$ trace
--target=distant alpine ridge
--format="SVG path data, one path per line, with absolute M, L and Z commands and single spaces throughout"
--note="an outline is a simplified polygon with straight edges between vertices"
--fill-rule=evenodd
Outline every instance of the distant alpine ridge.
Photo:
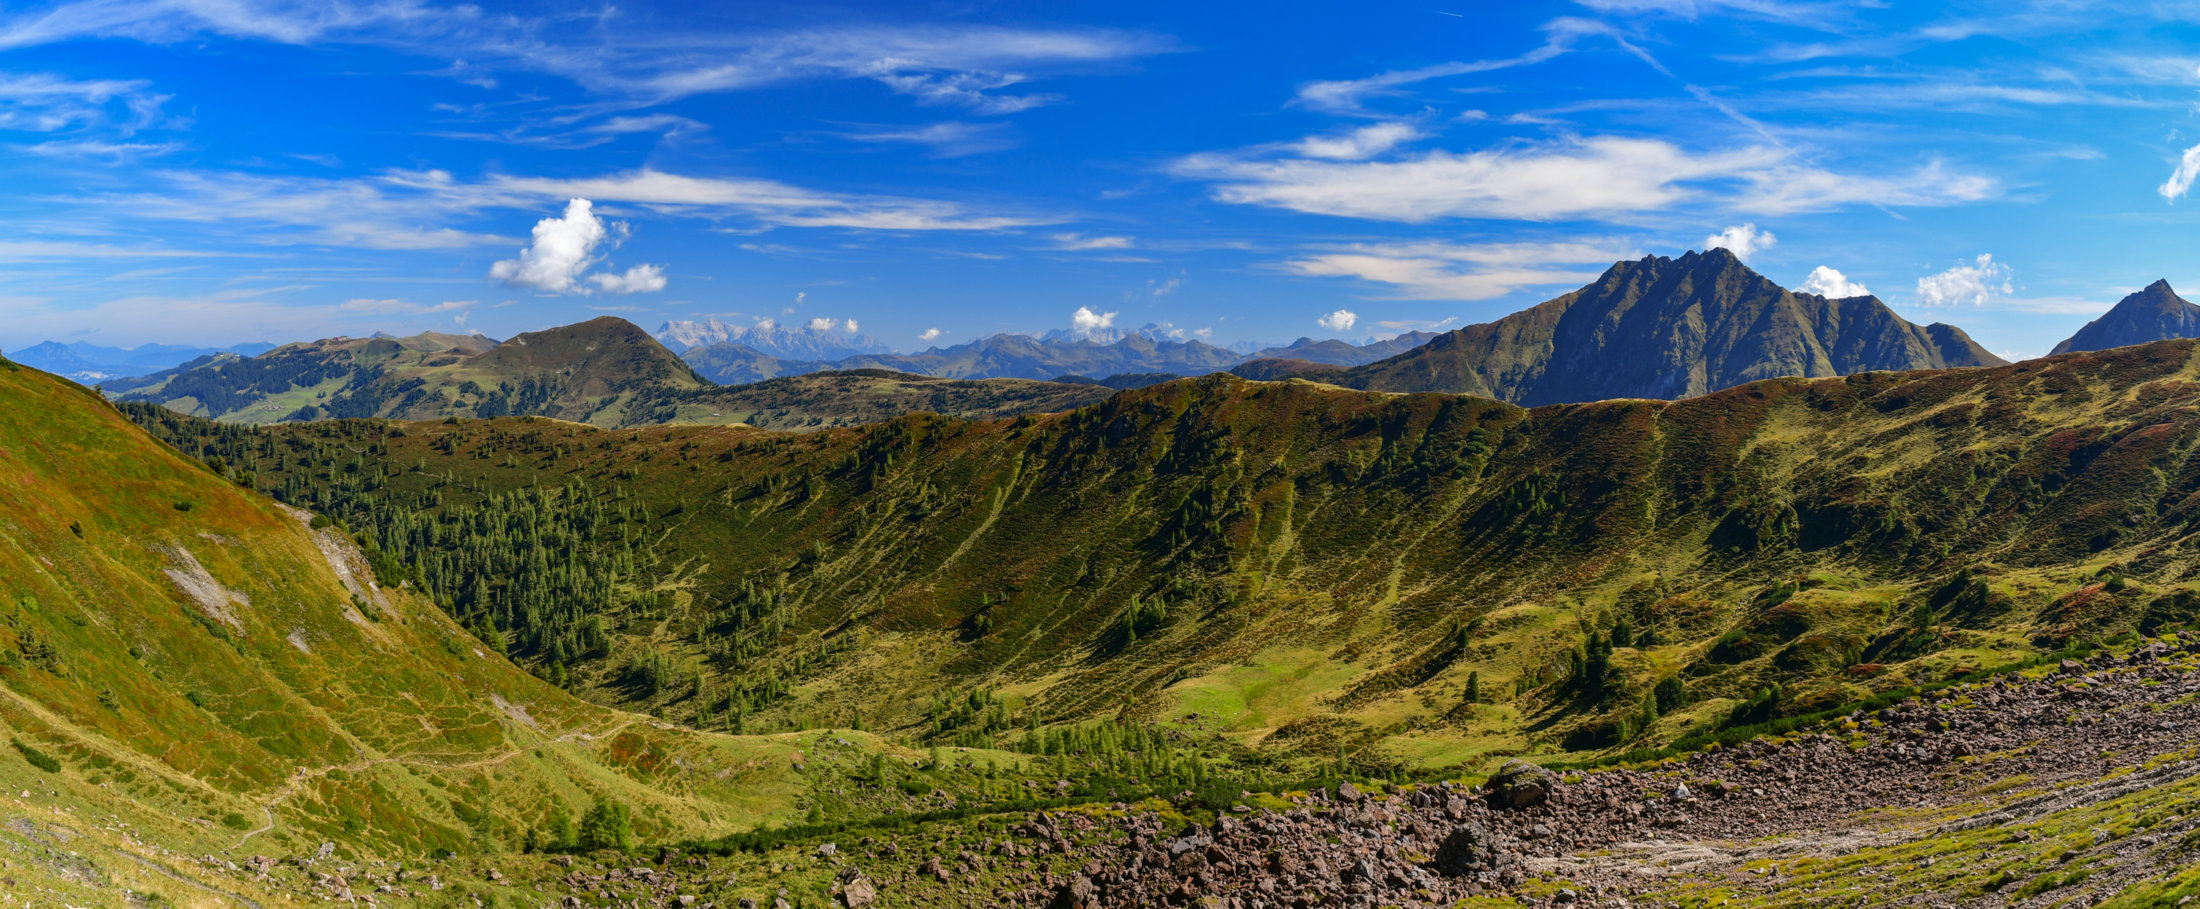
M 1370 391 L 1467 393 L 1527 406 L 1621 398 L 1682 399 L 1765 378 L 2000 365 L 2005 364 L 1953 325 L 1908 323 L 1874 296 L 1835 299 L 1787 290 L 1750 269 L 1728 250 L 1718 249 L 1671 258 L 1654 256 L 1616 263 L 1594 282 L 1579 290 L 1490 323 L 1459 328 L 1395 357 L 1343 370 L 1289 360 L 1253 360 L 1236 369 L 1240 376 L 1269 379 L 1296 376 Z
M 10 352 L 7 357 L 18 363 L 83 382 L 94 382 L 145 375 L 172 368 L 200 358 L 226 353 L 249 357 L 274 349 L 275 344 L 260 342 L 212 348 L 159 344 L 147 344 L 132 348 L 103 347 L 84 342 L 63 343 L 48 341 Z
M 690 328 L 701 323 L 669 323 L 657 333 L 703 376 L 721 384 L 739 384 L 819 372 L 858 369 L 878 369 L 945 378 L 1088 379 L 1126 387 L 1131 376 L 1149 379 L 1142 384 L 1227 370 L 1252 358 L 1289 358 L 1314 365 L 1355 366 L 1379 360 L 1420 345 L 1437 336 L 1427 332 L 1412 332 L 1358 346 L 1346 341 L 1302 338 L 1290 345 L 1249 352 L 1185 338 L 1156 324 L 1138 328 L 1048 332 L 1042 335 L 998 334 L 961 344 L 932 348 L 918 353 L 862 352 L 830 360 L 772 352 L 789 350 L 785 344 L 761 346 L 746 340 L 724 340 L 681 348 L 682 342 L 716 334 Z
M 774 358 L 802 361 L 833 360 L 855 355 L 892 353 L 891 348 L 874 337 L 857 333 L 845 322 L 836 322 L 829 328 L 782 326 L 771 320 L 765 320 L 754 325 L 740 325 L 709 318 L 699 321 L 686 320 L 665 322 L 655 334 L 658 340 L 676 353 L 717 344 L 734 343 Z
M 2200 337 L 2200 308 L 2178 296 L 2166 280 L 2158 280 L 2145 288 L 2125 297 L 2107 313 L 2079 329 L 2073 336 L 2057 345 L 2050 354 L 2100 350 L 2170 339 Z

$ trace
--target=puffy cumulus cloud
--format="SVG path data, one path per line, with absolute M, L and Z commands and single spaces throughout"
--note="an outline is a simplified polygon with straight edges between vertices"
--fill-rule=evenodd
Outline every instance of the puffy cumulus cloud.
M 531 244 L 522 250 L 518 259 L 495 261 L 490 272 L 491 277 L 512 286 L 525 287 L 556 293 L 569 293 L 577 290 L 582 272 L 596 263 L 595 250 L 609 237 L 613 228 L 594 214 L 592 201 L 576 198 L 569 201 L 563 216 L 542 219 L 533 228 Z
M 2178 165 L 2168 179 L 2158 189 L 2158 193 L 2168 200 L 2173 201 L 2189 191 L 2196 178 L 2200 178 L 2200 144 L 2185 150 Z
M 2010 269 L 2005 265 L 1994 262 L 1990 254 L 1980 254 L 1972 265 L 1958 266 L 1947 271 L 1921 278 L 1917 282 L 1918 303 L 1928 306 L 1952 305 L 1966 303 L 1978 306 L 1998 296 L 2014 293 Z
M 1339 160 L 1359 160 L 1371 157 L 1404 143 L 1421 137 L 1421 131 L 1412 124 L 1403 122 L 1388 122 L 1363 127 L 1341 136 L 1307 138 L 1295 144 L 1296 153 L 1306 157 Z
M 1612 241 L 1474 244 L 1422 243 L 1357 244 L 1330 249 L 1281 263 L 1281 269 L 1296 274 L 1320 277 L 1351 277 L 1393 287 L 1392 297 L 1406 299 L 1479 300 L 1501 296 L 1523 288 L 1553 285 L 1578 285 L 1593 279 L 1608 263 L 1638 255 L 1631 246 Z M 1599 266 L 1595 271 L 1573 266 L 1590 264 Z
M 651 292 L 662 290 L 667 284 L 660 267 L 648 265 L 637 266 L 624 273 L 584 274 L 602 260 L 599 251 L 607 242 L 614 246 L 630 232 L 625 222 L 606 222 L 594 213 L 592 201 L 584 198 L 570 199 L 562 216 L 542 219 L 533 227 L 531 243 L 514 259 L 494 262 L 489 276 L 510 286 L 530 288 L 554 294 L 587 293 L 593 288 L 616 293 Z
M 644 264 L 632 267 L 622 274 L 601 273 L 591 276 L 598 289 L 608 293 L 628 294 L 662 291 L 668 284 L 660 266 Z
M 858 321 L 854 318 L 847 318 L 843 324 L 843 330 L 849 334 L 855 334 L 859 332 Z
M 940 329 L 935 327 L 927 329 L 918 335 L 918 339 L 922 341 L 933 341 L 940 337 L 945 333 Z
M 1760 231 L 1753 222 L 1729 227 L 1704 239 L 1701 246 L 1706 250 L 1725 248 L 1742 260 L 1747 261 L 1757 252 L 1776 244 L 1777 237 L 1769 231 Z
M 1357 314 L 1341 308 L 1318 319 L 1316 323 L 1326 330 L 1340 333 L 1351 329 L 1358 321 Z
M 1081 331 L 1090 331 L 1111 328 L 1118 313 L 1114 312 L 1101 313 L 1081 305 L 1072 315 L 1072 324 L 1075 329 Z
M 1850 281 L 1842 272 L 1827 266 L 1817 266 L 1796 290 L 1835 299 L 1842 299 L 1869 295 L 1870 291 L 1864 284 Z
M 808 321 L 807 326 L 810 331 L 817 332 L 825 332 L 833 330 L 839 323 L 837 319 L 830 317 L 815 317 Z
M 1657 139 L 1593 137 L 1464 152 L 1436 151 L 1398 160 L 1352 161 L 1247 153 L 1204 153 L 1177 160 L 1169 169 L 1175 176 L 1214 183 L 1212 196 L 1220 201 L 1363 219 L 1419 223 L 1447 217 L 1540 221 L 1636 216 L 1690 205 L 1730 211 L 1766 214 L 1831 210 L 1849 205 L 1938 206 L 1985 199 L 2000 190 L 1990 178 L 1949 173 L 1937 162 L 1897 176 L 1845 174 L 1797 163 L 1790 151 L 1768 146 L 1697 152 Z

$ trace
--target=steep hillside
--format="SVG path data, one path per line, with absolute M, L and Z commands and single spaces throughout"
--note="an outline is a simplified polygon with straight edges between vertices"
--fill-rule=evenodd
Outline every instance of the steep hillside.
M 2108 312 L 2079 329 L 2072 337 L 2058 344 L 2051 353 L 2101 350 L 2168 339 L 2200 337 L 2200 307 L 2180 298 L 2165 280 L 2158 280 L 2147 287 L 2124 298 Z
M 1905 321 L 1873 296 L 1838 300 L 1787 291 L 1749 269 L 1725 249 L 1617 263 L 1585 288 L 1496 321 L 1455 330 L 1391 359 L 1343 370 L 1303 369 L 1247 364 L 1249 375 L 1289 374 L 1348 387 L 1395 392 L 1436 391 L 1481 395 L 1528 406 L 1622 398 L 1678 399 L 1778 376 L 1820 377 L 1886 370 L 1912 370 L 2001 364 L 1959 329 L 1939 324 L 1921 327 Z
M 1370 766 L 1446 766 L 1495 752 L 1596 748 L 1835 703 L 2154 624 L 2190 621 L 2190 500 L 2200 485 L 2200 373 L 2189 341 L 1985 369 L 1762 382 L 1678 402 L 1620 401 L 1525 410 L 1485 400 L 1207 377 L 1127 392 L 1075 413 L 979 424 L 924 416 L 804 436 L 674 426 L 613 433 L 549 422 L 307 425 L 244 434 L 177 420 L 162 431 L 190 451 L 221 452 L 271 490 L 325 506 L 421 572 L 420 583 L 455 612 L 501 629 L 527 664 L 602 698 L 765 730 L 836 715 L 938 741 L 1016 744 L 1040 726 L 1101 716 L 1192 722 L 1227 735 L 1249 760 L 1327 757 L 1342 748 Z M 462 519 L 518 490 L 628 489 L 650 531 L 589 538 L 636 546 L 637 571 L 689 599 L 589 657 L 553 615 L 606 614 L 607 628 L 632 627 L 631 609 L 582 600 L 500 612 L 500 588 L 529 582 L 513 568 L 443 548 L 421 522 Z M 654 653 L 695 660 L 720 697 L 698 700 L 625 686 L 623 668 Z M 946 711 L 932 698 L 949 691 L 994 704 L 973 717 Z M 366 450 L 362 471 L 306 476 L 298 468 L 352 460 Z M 1671 678 L 1682 695 L 1645 714 L 1653 690 Z
M 659 841 L 738 832 L 766 820 L 796 820 L 818 797 L 793 769 L 804 746 L 794 741 L 702 735 L 586 704 L 516 668 L 411 589 L 378 585 L 372 559 L 328 522 L 268 500 L 156 442 L 87 390 L 3 360 L 0 367 L 0 555 L 0 719 L 10 740 L 0 777 L 11 819 L 0 836 L 10 850 L 9 887 L 80 905 L 166 905 L 237 905 L 276 900 L 266 877 L 213 880 L 196 856 L 296 855 L 318 871 L 452 850 L 469 854 L 558 841 L 598 801 L 630 805 L 636 835 Z M 494 899 L 495 884 L 451 893 L 451 899 Z M 614 597 L 648 594 L 613 584 Z

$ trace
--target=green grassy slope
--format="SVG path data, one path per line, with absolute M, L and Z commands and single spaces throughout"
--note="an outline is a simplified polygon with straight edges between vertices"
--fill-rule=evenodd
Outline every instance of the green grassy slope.
M 977 424 L 926 416 L 803 436 L 689 426 L 610 432 L 540 421 L 299 426 L 233 437 L 174 420 L 163 431 L 189 451 L 225 452 L 272 489 L 318 470 L 312 494 L 401 557 L 417 560 L 423 511 L 452 521 L 499 493 L 580 482 L 631 497 L 602 533 L 643 555 L 633 573 L 654 595 L 593 606 L 611 632 L 602 649 L 563 651 L 570 686 L 594 698 L 757 730 L 854 721 L 945 741 L 1017 743 L 1029 726 L 1104 718 L 1158 719 L 1225 734 L 1251 759 L 1351 755 L 1368 764 L 1447 765 L 1502 751 L 1598 748 L 1672 738 L 1714 723 L 1805 711 L 1879 690 L 2024 658 L 2078 639 L 2192 618 L 2188 528 L 2200 487 L 2193 343 L 2166 343 L 1987 369 L 1763 382 L 1682 402 L 1620 401 L 1525 410 L 1464 396 L 1383 394 L 1212 377 L 1128 392 L 1077 412 Z M 445 580 L 454 610 L 510 631 L 516 655 L 543 672 L 562 630 L 496 614 L 505 581 L 491 577 L 476 601 Z M 1001 703 L 998 717 L 951 716 L 934 699 L 978 692 Z M 649 660 L 671 660 L 696 683 L 638 685 Z M 375 452 L 368 480 L 341 480 L 342 448 Z M 1672 677 L 1684 694 L 1647 717 L 1653 686 Z
M 413 591 L 377 586 L 364 554 L 341 531 L 234 484 L 153 440 L 88 390 L 0 359 L 0 607 L 0 724 L 15 747 L 0 750 L 0 810 L 29 814 L 0 835 L 32 856 L 14 870 L 80 905 L 112 904 L 125 889 L 182 904 L 237 904 L 235 882 L 206 884 L 188 856 L 309 855 L 328 840 L 344 862 L 515 847 L 531 831 L 552 831 L 602 798 L 632 805 L 638 834 L 659 841 L 731 833 L 770 820 L 797 820 L 824 795 L 800 768 L 807 741 L 703 734 L 582 702 L 518 669 Z M 850 732 L 857 755 L 893 751 Z M 59 762 L 52 773 L 33 766 L 33 753 Z M 67 855 L 45 851 L 52 842 L 69 842 Z

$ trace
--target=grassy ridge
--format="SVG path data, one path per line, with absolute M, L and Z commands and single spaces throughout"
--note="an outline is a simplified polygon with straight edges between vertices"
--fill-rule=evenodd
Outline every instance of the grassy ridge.
M 165 863 L 156 842 L 197 854 L 239 849 L 278 855 L 307 853 L 327 839 L 348 855 L 413 855 L 516 844 L 529 829 L 548 830 L 606 797 L 634 806 L 636 829 L 653 840 L 714 836 L 801 816 L 809 782 L 796 771 L 801 745 L 793 740 L 699 734 L 586 704 L 512 666 L 412 591 L 380 588 L 350 539 L 228 481 L 152 440 L 89 391 L 34 371 L 0 366 L 0 575 L 0 717 L 16 747 L 0 768 L 0 789 L 23 792 L 26 807 L 75 815 L 72 826 L 126 821 L 137 839 L 103 837 L 113 848 Z

